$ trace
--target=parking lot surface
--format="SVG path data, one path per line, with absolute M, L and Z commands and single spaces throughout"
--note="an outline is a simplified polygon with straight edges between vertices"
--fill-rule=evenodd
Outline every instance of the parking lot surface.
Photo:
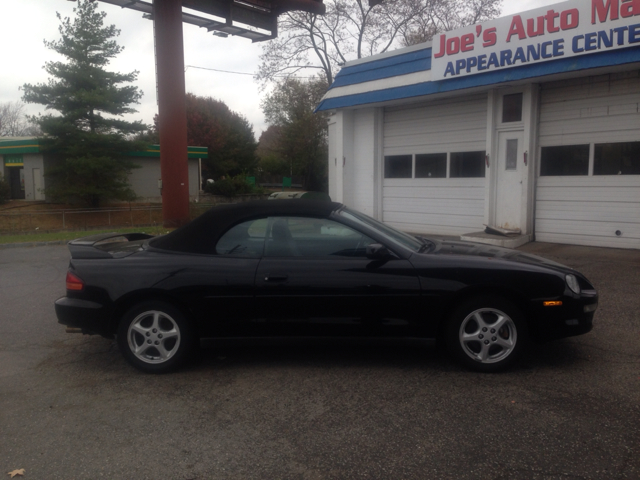
M 639 479 L 640 471 L 640 252 L 532 243 L 520 248 L 575 267 L 593 281 L 601 296 L 594 329 L 590 334 L 534 347 L 518 367 L 504 374 L 483 375 L 462 370 L 435 347 L 418 343 L 373 343 L 330 342 L 271 344 L 216 342 L 207 345 L 197 363 L 176 373 L 161 376 L 145 375 L 129 367 L 118 353 L 114 342 L 100 337 L 67 334 L 56 318 L 52 302 L 64 293 L 64 282 L 69 256 L 66 246 L 0 249 L 0 470 L 0 475 L 24 467 L 26 479 L 335 479 Z

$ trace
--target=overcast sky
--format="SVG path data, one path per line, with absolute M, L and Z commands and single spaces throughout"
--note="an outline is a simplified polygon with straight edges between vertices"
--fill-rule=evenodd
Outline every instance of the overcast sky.
M 253 43 L 249 40 L 235 37 L 219 38 L 195 26 L 184 24 L 185 63 L 187 67 L 185 75 L 187 91 L 203 96 L 209 96 L 222 100 L 233 110 L 245 116 L 253 126 L 256 139 L 266 127 L 259 102 L 265 96 L 251 75 L 225 73 L 193 68 L 199 67 L 253 74 L 257 71 L 261 49 L 259 43 Z M 64 0 L 0 0 L 0 16 L 3 20 L 0 30 L 0 103 L 20 100 L 21 94 L 19 87 L 25 83 L 46 82 L 47 76 L 43 69 L 44 62 L 56 59 L 57 54 L 43 46 L 43 39 L 54 40 L 59 38 L 56 11 L 64 17 L 72 15 L 75 2 Z M 110 65 L 111 70 L 123 72 L 139 71 L 138 86 L 145 92 L 137 111 L 131 118 L 150 124 L 157 110 L 155 88 L 155 72 L 152 21 L 143 19 L 141 13 L 100 2 L 100 8 L 107 12 L 106 24 L 115 24 L 122 32 L 117 42 L 126 48 Z M 503 16 L 560 2 L 556 0 L 505 0 L 503 4 Z M 42 107 L 38 105 L 28 105 L 28 113 L 38 113 Z

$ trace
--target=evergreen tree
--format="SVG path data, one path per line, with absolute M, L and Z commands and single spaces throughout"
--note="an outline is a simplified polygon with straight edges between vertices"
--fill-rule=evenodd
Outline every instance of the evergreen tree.
M 231 110 L 223 101 L 187 93 L 186 102 L 188 137 L 189 145 L 209 147 L 209 157 L 203 161 L 204 177 L 217 179 L 223 176 L 233 176 L 253 173 L 258 162 L 255 152 L 257 147 L 252 126 L 245 117 Z
M 121 33 L 113 26 L 103 26 L 106 13 L 97 11 L 98 2 L 79 0 L 73 20 L 67 17 L 63 20 L 59 13 L 61 39 L 49 42 L 45 40 L 45 46 L 66 58 L 66 62 L 47 62 L 44 68 L 51 78 L 44 84 L 24 84 L 24 101 L 45 105 L 47 110 L 56 110 L 60 115 L 45 114 L 33 119 L 45 135 L 41 142 L 43 151 L 57 158 L 56 165 L 48 170 L 46 193 L 56 200 L 70 202 L 80 200 L 95 208 L 108 199 L 132 200 L 135 196 L 128 183 L 128 176 L 135 166 L 125 153 L 144 148 L 140 143 L 127 140 L 133 135 L 145 130 L 146 126 L 140 122 L 127 122 L 121 118 L 123 114 L 137 112 L 129 105 L 139 103 L 142 94 L 137 87 L 123 84 L 136 81 L 138 71 L 125 74 L 107 71 L 105 67 L 124 49 L 112 39 Z

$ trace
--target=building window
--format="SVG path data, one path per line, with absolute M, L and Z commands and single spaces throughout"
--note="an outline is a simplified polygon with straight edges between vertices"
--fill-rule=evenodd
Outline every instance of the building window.
M 451 153 L 450 178 L 472 178 L 485 177 L 485 161 L 486 151 L 477 151 L 475 152 L 457 152 Z
M 506 170 L 517 170 L 517 163 L 518 143 L 518 139 L 507 139 L 506 150 Z
M 420 154 L 416 155 L 415 177 L 418 178 L 446 178 L 447 162 L 447 153 L 442 153 L 440 154 Z
M 412 178 L 412 155 L 397 155 L 395 156 L 385 156 L 385 164 L 384 168 L 385 178 Z
M 516 93 L 518 94 L 503 95 L 502 121 L 503 123 L 516 122 L 522 121 L 523 103 L 523 93 Z
M 574 145 L 570 146 L 543 147 L 541 154 L 541 165 L 540 176 L 575 176 L 588 175 L 589 167 L 589 145 Z
M 624 143 L 595 144 L 594 161 L 594 175 L 640 175 L 640 142 L 628 142 Z

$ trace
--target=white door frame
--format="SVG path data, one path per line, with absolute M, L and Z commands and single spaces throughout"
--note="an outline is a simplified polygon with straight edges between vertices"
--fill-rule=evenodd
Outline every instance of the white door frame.
M 517 87 L 506 87 L 489 91 L 488 104 L 487 129 L 487 151 L 489 167 L 487 171 L 485 203 L 485 224 L 497 226 L 498 216 L 498 204 L 501 200 L 500 195 L 500 181 L 499 170 L 501 165 L 499 158 L 501 133 L 513 132 L 522 134 L 522 148 L 519 144 L 518 169 L 522 168 L 522 188 L 520 194 L 520 216 L 519 223 L 522 234 L 533 235 L 533 216 L 535 195 L 535 174 L 537 162 L 537 130 L 539 106 L 539 88 L 537 84 L 528 84 Z M 522 122 L 502 123 L 502 100 L 504 95 L 523 92 L 523 101 Z

